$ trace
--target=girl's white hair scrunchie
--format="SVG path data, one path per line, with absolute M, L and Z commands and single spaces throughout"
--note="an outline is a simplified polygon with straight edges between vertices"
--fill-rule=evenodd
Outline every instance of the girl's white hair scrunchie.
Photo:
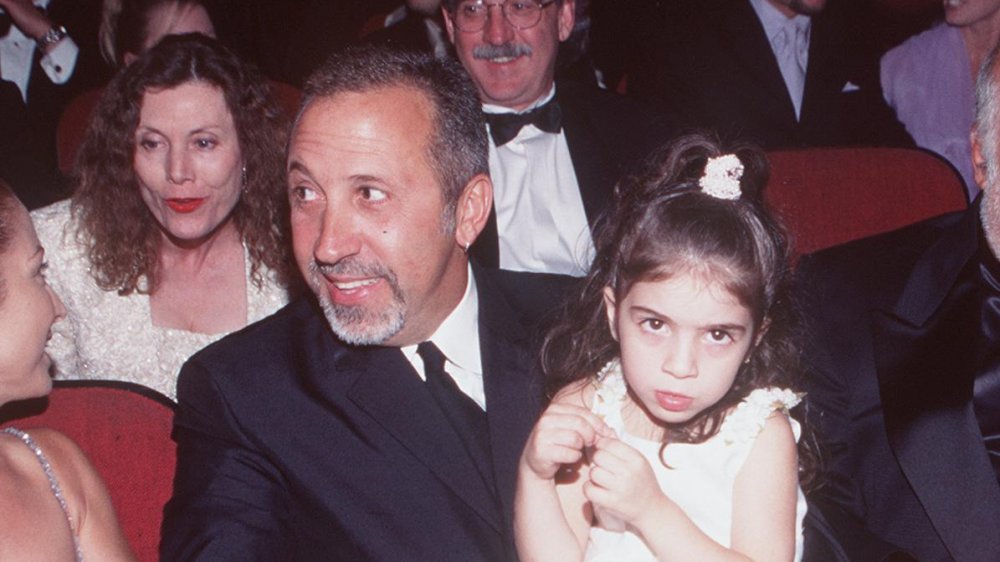
M 703 176 L 699 180 L 699 185 L 704 193 L 717 198 L 729 200 L 739 199 L 741 195 L 740 183 L 744 170 L 744 166 L 735 154 L 727 154 L 716 157 L 708 157 Z

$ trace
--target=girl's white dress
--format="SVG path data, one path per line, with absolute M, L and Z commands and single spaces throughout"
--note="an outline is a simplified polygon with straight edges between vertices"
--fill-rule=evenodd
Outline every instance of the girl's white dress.
M 621 408 L 626 398 L 626 385 L 617 362 L 613 362 L 599 376 L 592 410 L 617 432 L 621 440 L 639 451 L 649 462 L 664 493 L 679 506 L 702 531 L 723 546 L 730 547 L 734 481 L 767 418 L 775 412 L 785 413 L 799 402 L 799 396 L 790 390 L 774 388 L 756 389 L 727 416 L 718 434 L 700 444 L 672 444 L 665 448 L 664 457 L 670 469 L 659 458 L 661 443 L 640 438 L 626 433 Z M 640 537 L 628 529 L 621 530 L 621 523 L 598 513 L 598 520 L 591 529 L 585 557 L 586 561 L 656 561 Z M 805 498 L 799 487 L 796 508 L 796 562 L 802 557 L 802 523 L 806 510 Z M 800 437 L 800 425 L 793 419 L 789 418 L 796 440 Z

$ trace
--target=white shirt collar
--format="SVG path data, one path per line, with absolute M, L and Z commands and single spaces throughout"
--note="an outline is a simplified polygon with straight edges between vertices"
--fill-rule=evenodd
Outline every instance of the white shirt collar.
M 540 97 L 538 99 L 523 110 L 519 112 L 507 107 L 491 104 L 484 103 L 482 106 L 485 113 L 525 113 L 546 103 L 554 97 L 555 93 L 555 86 L 554 82 L 548 92 Z
M 767 0 L 749 0 L 764 28 L 766 36 L 770 42 L 775 35 L 782 29 L 789 24 L 793 24 L 804 29 L 809 29 L 811 26 L 811 17 L 802 14 L 798 14 L 790 18 L 785 15 Z
M 436 345 L 450 362 L 467 371 L 481 376 L 483 372 L 480 350 L 478 314 L 479 310 L 477 286 L 470 265 L 468 269 L 467 286 L 464 294 L 458 305 L 445 319 L 429 339 Z M 417 346 L 413 345 L 401 348 L 407 359 L 413 362 Z

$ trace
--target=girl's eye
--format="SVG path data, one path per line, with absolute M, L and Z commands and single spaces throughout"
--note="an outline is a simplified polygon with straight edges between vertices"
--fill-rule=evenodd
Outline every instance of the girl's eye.
M 383 191 L 379 189 L 371 187 L 362 187 L 360 191 L 362 198 L 370 202 L 379 202 L 384 200 L 387 198 L 387 194 Z
M 709 340 L 713 343 L 727 343 L 732 340 L 731 335 L 726 330 L 718 329 L 708 330 L 707 336 Z
M 641 321 L 641 324 L 645 330 L 652 332 L 660 332 L 664 330 L 665 326 L 665 321 L 655 318 L 648 318 Z

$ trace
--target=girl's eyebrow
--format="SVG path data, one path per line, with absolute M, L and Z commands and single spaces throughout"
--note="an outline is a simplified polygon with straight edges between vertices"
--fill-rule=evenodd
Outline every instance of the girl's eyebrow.
M 747 326 L 736 323 L 709 323 L 699 327 L 706 329 L 716 329 L 745 332 L 748 330 Z M 629 307 L 629 311 L 635 313 L 641 313 L 653 315 L 665 320 L 672 322 L 672 318 L 668 315 L 651 308 L 641 305 L 633 305 Z

